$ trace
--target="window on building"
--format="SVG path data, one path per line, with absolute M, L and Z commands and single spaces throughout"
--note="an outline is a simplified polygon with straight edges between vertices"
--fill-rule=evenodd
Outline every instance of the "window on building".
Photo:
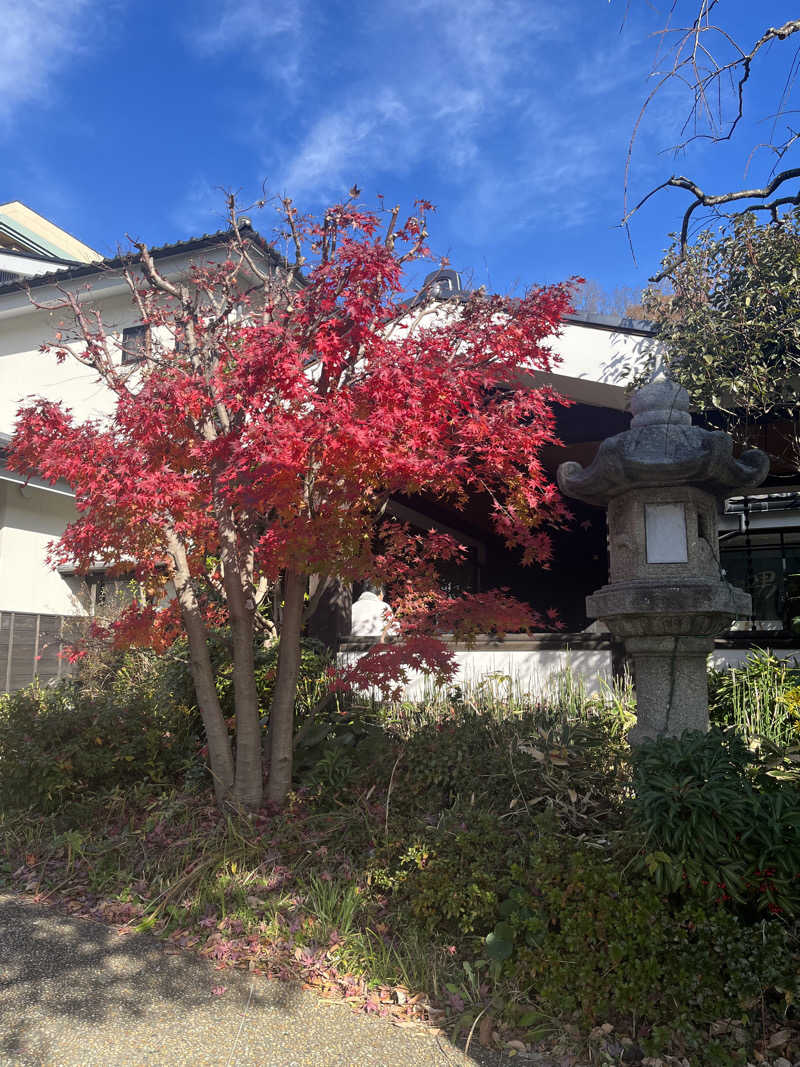
M 727 581 L 751 594 L 753 604 L 752 615 L 744 624 L 747 628 L 792 631 L 792 620 L 797 614 L 789 598 L 794 594 L 790 577 L 800 573 L 800 528 L 781 528 L 769 531 L 737 534 L 722 541 L 720 547 L 720 562 Z
M 133 364 L 143 361 L 145 354 L 146 328 L 143 324 L 122 329 L 122 365 Z

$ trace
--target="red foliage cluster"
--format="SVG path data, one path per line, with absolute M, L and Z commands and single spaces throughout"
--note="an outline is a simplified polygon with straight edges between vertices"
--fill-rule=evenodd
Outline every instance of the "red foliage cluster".
M 477 497 L 485 502 L 496 532 L 521 552 L 523 562 L 547 564 L 552 550 L 546 526 L 566 518 L 564 504 L 542 468 L 540 448 L 556 441 L 551 391 L 534 384 L 534 374 L 551 368 L 549 344 L 570 304 L 571 283 L 531 289 L 521 300 L 476 294 L 464 302 L 409 305 L 403 299 L 405 261 L 424 254 L 424 203 L 406 223 L 381 236 L 382 217 L 347 204 L 330 210 L 321 222 L 301 219 L 291 207 L 285 220 L 302 251 L 302 273 L 275 269 L 264 284 L 251 284 L 253 247 L 239 234 L 225 263 L 195 268 L 191 281 L 191 310 L 183 294 L 172 295 L 134 264 L 129 275 L 151 340 L 145 360 L 131 372 L 114 360 L 114 342 L 97 319 L 83 319 L 81 349 L 58 342 L 57 354 L 79 354 L 117 394 L 110 419 L 79 422 L 60 404 L 40 399 L 20 411 L 10 461 L 15 469 L 70 482 L 79 514 L 52 551 L 52 560 L 135 574 L 147 594 L 116 623 L 118 640 L 168 644 L 181 629 L 180 610 L 162 596 L 177 565 L 176 542 L 184 553 L 204 611 L 216 622 L 225 621 L 226 603 L 219 561 L 226 551 L 246 572 L 245 593 L 259 578 L 273 583 L 285 571 L 349 578 L 390 577 L 407 643 L 372 657 L 375 677 L 398 676 L 400 661 L 444 670 L 443 652 L 423 645 L 434 626 L 462 635 L 493 625 L 501 632 L 541 622 L 504 595 L 448 598 L 436 593 L 432 560 L 460 552 L 452 539 L 432 534 L 424 538 L 384 518 L 385 503 L 396 494 L 443 500 L 456 508 Z M 224 521 L 233 525 L 235 545 L 224 542 Z

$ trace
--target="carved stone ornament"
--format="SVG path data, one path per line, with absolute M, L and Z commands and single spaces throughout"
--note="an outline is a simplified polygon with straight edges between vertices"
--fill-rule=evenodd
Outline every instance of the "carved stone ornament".
M 769 457 L 759 449 L 746 450 L 739 458 L 734 457 L 732 437 L 722 431 L 711 431 L 692 425 L 687 390 L 661 375 L 633 394 L 630 405 L 633 416 L 630 429 L 607 439 L 602 443 L 593 462 L 586 468 L 575 462 L 561 463 L 557 473 L 558 483 L 564 494 L 601 507 L 612 498 L 635 487 L 683 485 L 699 487 L 720 499 L 759 485 L 769 472 Z

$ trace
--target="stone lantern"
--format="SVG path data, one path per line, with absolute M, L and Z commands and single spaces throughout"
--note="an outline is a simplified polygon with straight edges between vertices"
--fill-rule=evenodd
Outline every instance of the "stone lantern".
M 622 640 L 634 666 L 638 722 L 629 736 L 632 744 L 654 737 L 680 734 L 684 729 L 708 729 L 707 659 L 717 634 L 729 627 L 734 617 L 751 613 L 751 596 L 725 582 L 719 565 L 718 512 L 724 498 L 761 484 L 769 469 L 769 458 L 761 450 L 748 450 L 735 459 L 730 436 L 722 431 L 709 431 L 692 425 L 687 390 L 660 375 L 632 395 L 631 406 L 633 417 L 629 430 L 605 440 L 587 469 L 574 462 L 561 463 L 556 476 L 564 494 L 607 509 L 610 582 L 587 598 L 587 614 L 604 622 L 614 637 Z

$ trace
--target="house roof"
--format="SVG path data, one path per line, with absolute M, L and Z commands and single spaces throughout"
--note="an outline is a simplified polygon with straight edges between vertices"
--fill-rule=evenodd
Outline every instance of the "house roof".
M 76 245 L 97 257 L 87 262 L 88 256 L 81 262 L 65 256 L 63 250 L 50 245 L 35 233 L 31 234 L 40 242 L 38 248 L 29 242 L 22 242 L 40 259 L 58 264 L 56 269 L 0 284 L 0 295 L 63 282 L 121 268 L 132 260 L 136 261 L 137 254 L 126 254 L 111 258 L 103 258 L 20 203 L 0 204 L 0 234 L 4 233 L 4 223 L 12 224 L 20 234 L 26 229 L 23 224 L 10 214 L 10 209 L 22 209 L 22 217 L 35 219 L 50 226 L 56 234 L 62 234 Z M 565 323 L 613 332 L 652 336 L 656 330 L 650 321 L 621 316 L 584 313 L 573 313 L 564 317 Z M 148 249 L 155 259 L 201 251 L 222 243 L 231 237 L 232 230 L 227 228 L 193 238 L 152 247 Z M 243 220 L 240 229 L 270 259 L 278 265 L 285 266 L 285 259 L 252 226 L 249 220 Z M 454 270 L 436 270 L 425 279 L 425 286 L 440 275 L 458 276 Z M 410 303 L 420 298 L 418 294 Z
M 97 262 L 103 258 L 99 253 L 20 201 L 10 201 L 0 205 L 0 246 L 26 252 L 32 252 L 44 258 L 77 263 Z
M 73 263 L 47 273 L 6 283 L 0 286 L 0 295 L 6 294 L 50 284 L 54 284 L 118 269 L 137 259 L 139 254 L 128 254 L 88 263 Z M 149 248 L 150 252 L 155 259 L 161 259 L 176 255 L 189 254 L 219 245 L 232 236 L 232 229 L 225 229 L 190 239 Z M 284 265 L 283 257 L 249 224 L 239 226 L 241 231 L 269 258 L 277 264 Z

